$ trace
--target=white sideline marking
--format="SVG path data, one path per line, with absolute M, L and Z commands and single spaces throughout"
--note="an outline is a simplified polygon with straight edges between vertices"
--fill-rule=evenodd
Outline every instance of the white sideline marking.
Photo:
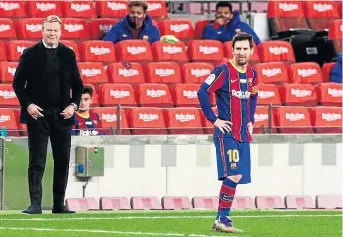
M 138 219 L 213 219 L 216 217 L 212 215 L 210 216 L 128 216 L 106 217 L 83 217 L 65 218 L 67 217 L 59 218 L 18 218 L 14 219 L 6 218 L 1 218 L 0 221 L 65 221 L 92 220 L 115 220 Z M 316 215 L 305 215 L 294 214 L 290 215 L 261 215 L 243 216 L 245 215 L 237 216 L 232 216 L 232 219 L 241 218 L 282 218 L 305 217 L 311 217 L 315 218 L 320 217 L 342 217 L 343 215 L 342 214 L 338 215 L 329 214 L 325 215 L 326 214 Z
M 78 232 L 95 233 L 110 234 L 135 235 L 139 235 L 160 236 L 181 236 L 181 237 L 185 236 L 190 237 L 222 237 L 222 234 L 221 236 L 217 235 L 212 235 L 192 234 L 172 233 L 165 233 L 145 232 L 136 232 L 116 231 L 101 230 L 81 229 L 63 229 L 43 228 L 29 228 L 9 227 L 0 227 L 0 230 L 20 230 L 25 231 L 56 232 Z M 238 237 L 236 236 L 231 236 L 230 234 L 230 237 Z M 245 236 L 241 236 L 239 237 L 243 237 Z

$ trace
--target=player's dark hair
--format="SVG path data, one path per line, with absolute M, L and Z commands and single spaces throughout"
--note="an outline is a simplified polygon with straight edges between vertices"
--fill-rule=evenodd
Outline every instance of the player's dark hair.
M 128 4 L 129 8 L 134 7 L 142 7 L 144 11 L 144 13 L 147 11 L 148 7 L 147 3 L 144 1 L 130 1 L 129 6 Z
M 231 10 L 229 11 L 232 12 L 232 4 L 226 1 L 220 1 L 222 2 L 218 2 L 216 5 L 216 11 L 217 11 L 219 7 L 227 7 Z
M 233 38 L 232 45 L 233 50 L 235 46 L 235 43 L 238 41 L 244 41 L 248 40 L 249 42 L 250 47 L 252 50 L 253 46 L 253 36 L 252 36 L 249 34 L 244 32 L 240 32 L 236 34 Z
M 88 86 L 84 86 L 82 92 L 82 94 L 89 94 L 92 98 L 93 92 L 93 91 L 92 87 Z

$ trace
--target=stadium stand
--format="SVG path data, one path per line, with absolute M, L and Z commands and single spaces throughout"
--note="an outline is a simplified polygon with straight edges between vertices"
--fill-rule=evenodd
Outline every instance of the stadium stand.
M 210 19 L 191 20 L 169 14 L 164 1 L 148 1 L 148 12 L 152 16 L 162 35 L 175 35 L 180 41 L 173 44 L 160 41 L 151 45 L 143 40 L 133 40 L 123 41 L 114 45 L 110 42 L 100 41 L 104 34 L 117 22 L 128 13 L 128 1 L 96 1 L 94 5 L 89 1 L 66 2 L 54 1 L 35 2 L 31 1 L 13 1 L 0 6 L 0 76 L 2 96 L 0 106 L 4 108 L 18 108 L 17 99 L 10 97 L 11 91 L 7 84 L 11 84 L 19 58 L 25 48 L 30 46 L 41 37 L 41 28 L 44 17 L 53 13 L 61 16 L 64 23 L 61 42 L 75 51 L 83 82 L 94 87 L 95 94 L 93 106 L 100 111 L 107 111 L 103 123 L 106 129 L 112 128 L 112 134 L 116 127 L 116 121 L 113 116 L 116 112 L 116 106 L 153 107 L 160 107 L 162 114 L 161 127 L 168 133 L 211 133 L 213 125 L 205 121 L 199 110 L 195 91 L 219 62 L 227 62 L 232 56 L 231 42 L 224 43 L 208 40 L 200 40 L 203 29 Z M 340 115 L 336 109 L 327 106 L 342 106 L 342 86 L 328 83 L 330 71 L 334 63 L 329 61 L 321 65 L 314 62 L 296 62 L 295 52 L 292 44 L 286 40 L 265 40 L 257 48 L 254 44 L 254 53 L 251 60 L 259 75 L 259 96 L 255 128 L 255 133 L 276 132 L 281 134 L 290 130 L 282 126 L 306 126 L 300 132 L 320 133 L 329 131 L 342 132 L 336 127 L 341 125 Z M 272 35 L 287 31 L 291 28 L 298 28 L 319 31 L 327 30 L 327 40 L 332 43 L 337 53 L 342 50 L 342 35 L 341 2 L 327 1 L 270 1 L 266 3 L 254 3 L 252 10 L 259 12 L 266 11 Z M 133 124 L 140 124 L 139 115 L 136 123 L 126 121 L 127 116 L 130 121 L 129 109 L 121 109 L 123 116 L 120 133 L 132 134 L 128 128 Z M 198 12 L 200 4 L 191 3 L 184 6 L 191 12 Z M 7 129 L 12 130 L 24 126 L 11 124 Z M 187 110 L 187 114 L 173 114 L 179 110 Z M 333 126 L 326 131 L 317 126 Z M 209 13 L 213 12 L 215 3 L 210 5 Z M 211 95 L 212 104 L 214 104 L 214 95 Z M 326 115 L 320 120 L 320 113 Z
M 124 197 L 101 197 L 99 201 L 100 201 L 100 209 L 103 210 L 130 210 L 131 208 L 128 198 Z

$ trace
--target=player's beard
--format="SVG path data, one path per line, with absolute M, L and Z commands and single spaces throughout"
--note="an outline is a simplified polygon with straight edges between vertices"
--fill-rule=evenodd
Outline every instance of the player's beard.
M 241 57 L 243 58 L 238 57 L 236 60 L 237 65 L 239 66 L 243 66 L 247 65 L 248 61 L 249 60 L 245 57 Z

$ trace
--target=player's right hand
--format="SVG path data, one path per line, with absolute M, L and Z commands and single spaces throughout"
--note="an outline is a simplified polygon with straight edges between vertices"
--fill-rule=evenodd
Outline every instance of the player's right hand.
M 27 108 L 27 110 L 31 117 L 35 119 L 36 121 L 38 117 L 43 117 L 44 115 L 39 112 L 44 110 L 42 109 L 38 106 L 34 104 L 30 104 Z
M 224 135 L 226 130 L 226 132 L 231 132 L 231 130 L 232 122 L 219 119 L 218 119 L 214 122 L 214 126 L 218 128 Z

